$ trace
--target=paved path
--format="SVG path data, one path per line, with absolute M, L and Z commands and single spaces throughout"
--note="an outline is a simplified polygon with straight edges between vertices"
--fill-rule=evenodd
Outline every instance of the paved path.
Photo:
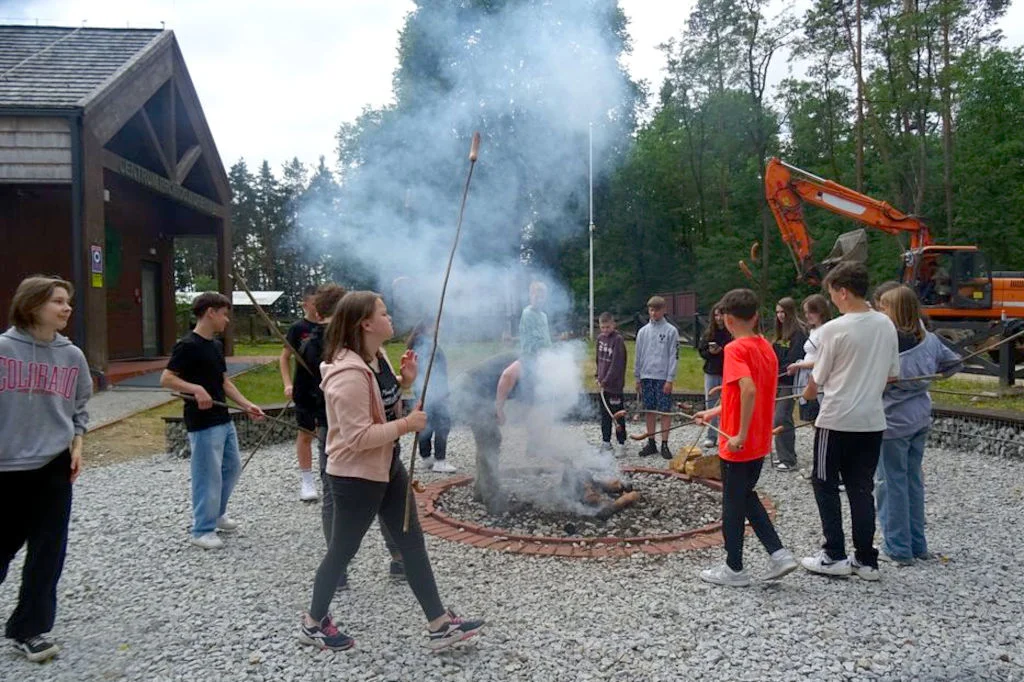
M 90 417 L 89 428 L 93 430 L 121 420 L 138 412 L 156 407 L 174 400 L 167 392 L 157 388 L 129 388 L 115 385 L 113 388 L 94 394 L 87 406 Z M 250 363 L 267 364 L 278 361 L 276 357 L 252 356 L 233 356 L 226 359 L 228 363 Z

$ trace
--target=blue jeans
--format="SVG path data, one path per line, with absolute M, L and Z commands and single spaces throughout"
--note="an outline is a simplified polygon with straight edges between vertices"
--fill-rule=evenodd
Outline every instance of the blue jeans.
M 925 534 L 924 489 L 922 462 L 929 426 L 908 437 L 883 440 L 876 475 L 876 485 L 875 492 L 879 523 L 884 539 L 883 550 L 892 557 L 898 559 L 907 559 L 925 554 L 928 550 Z
M 722 385 L 723 379 L 722 375 L 715 375 L 704 373 L 704 394 L 706 399 L 704 409 L 712 409 L 718 405 L 720 398 L 720 392 L 714 395 L 709 397 L 709 392 L 714 388 Z M 717 417 L 712 420 L 711 425 L 717 429 L 720 420 Z M 708 434 L 713 437 L 714 432 Z
M 197 537 L 215 531 L 217 519 L 225 514 L 230 495 L 241 473 L 241 463 L 236 430 L 233 423 L 229 422 L 202 430 L 188 433 L 191 452 L 191 480 L 193 511 L 193 536 Z

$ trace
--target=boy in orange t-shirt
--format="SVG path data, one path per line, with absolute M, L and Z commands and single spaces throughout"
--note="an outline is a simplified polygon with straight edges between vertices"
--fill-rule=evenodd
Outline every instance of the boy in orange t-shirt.
M 697 413 L 694 420 L 704 424 L 720 415 L 719 451 L 723 488 L 722 530 L 727 556 L 725 564 L 701 571 L 701 579 L 707 582 L 729 586 L 747 586 L 752 582 L 742 563 L 745 519 L 749 522 L 770 556 L 766 580 L 779 579 L 796 569 L 797 563 L 792 553 L 784 548 L 766 511 L 755 490 L 762 468 L 763 458 L 770 453 L 779 362 L 770 343 L 757 333 L 758 298 L 750 289 L 736 289 L 727 293 L 716 307 L 721 309 L 726 327 L 734 339 L 724 350 L 723 386 L 718 407 Z

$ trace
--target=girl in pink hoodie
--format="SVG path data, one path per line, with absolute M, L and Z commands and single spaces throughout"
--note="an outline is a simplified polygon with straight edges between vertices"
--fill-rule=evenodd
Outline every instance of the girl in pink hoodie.
M 402 389 L 411 386 L 417 374 L 417 358 L 411 350 L 402 355 L 399 376 L 395 375 L 381 347 L 394 333 L 386 306 L 378 293 L 357 290 L 343 296 L 326 331 L 325 361 L 320 366 L 328 421 L 326 473 L 333 502 L 333 530 L 327 553 L 317 571 L 310 608 L 302 619 L 299 641 L 324 649 L 343 650 L 354 646 L 354 640 L 337 629 L 327 611 L 336 587 L 374 518 L 378 516 L 393 538 L 404 562 L 407 579 L 428 620 L 428 647 L 435 649 L 447 648 L 477 634 L 485 621 L 461 619 L 441 604 L 415 507 L 411 511 L 409 532 L 403 532 L 408 474 L 400 459 L 399 436 L 420 431 L 426 426 L 426 414 L 419 408 L 402 418 L 400 407 Z

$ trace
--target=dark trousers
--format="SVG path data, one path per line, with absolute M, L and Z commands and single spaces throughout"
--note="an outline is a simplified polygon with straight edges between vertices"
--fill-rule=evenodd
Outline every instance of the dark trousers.
M 823 548 L 832 560 L 842 560 L 847 557 L 843 527 L 842 510 L 838 487 L 841 481 L 845 486 L 851 512 L 852 532 L 856 559 L 861 565 L 877 567 L 877 550 L 872 546 L 875 527 L 874 476 L 878 461 L 883 432 L 848 432 L 816 428 L 814 450 L 813 486 L 825 540 Z
M 333 520 L 334 506 L 333 499 L 330 493 L 330 486 L 326 469 L 327 458 L 326 453 L 326 445 L 327 427 L 317 427 L 319 468 L 323 491 L 321 504 L 322 526 L 325 542 L 329 547 L 333 530 Z M 401 561 L 401 556 L 395 543 L 383 522 L 379 522 L 380 528 L 387 548 L 394 561 Z M 400 456 L 400 450 L 396 443 L 396 457 Z
M 428 418 L 426 428 L 419 435 L 419 452 L 424 459 L 433 456 L 437 461 L 443 461 L 446 456 L 447 441 L 451 426 L 451 419 L 447 403 L 442 402 L 427 406 L 427 414 Z
M 796 397 L 776 401 L 773 424 L 774 427 L 784 426 L 782 433 L 774 437 L 774 445 L 779 463 L 783 463 L 795 468 L 797 461 L 797 456 L 795 446 L 796 435 L 794 429 L 793 409 Z M 777 397 L 792 396 L 794 391 L 794 385 L 779 382 Z
M 602 437 L 604 443 L 610 443 L 613 425 L 611 415 L 608 414 L 609 409 L 613 414 L 623 409 L 623 394 L 619 393 L 617 394 L 602 391 L 603 395 L 608 407 L 606 410 L 602 404 L 600 412 Z M 616 433 L 617 442 L 624 445 L 626 438 L 626 432 L 625 417 L 620 417 L 616 422 L 618 426 Z
M 364 536 L 375 517 L 380 519 L 382 527 L 387 529 L 404 561 L 407 580 L 429 621 L 444 615 L 415 506 L 411 510 L 409 532 L 403 532 L 406 493 L 409 481 L 407 473 L 397 453 L 392 460 L 388 483 L 356 478 L 327 475 L 329 492 L 333 500 L 333 529 L 327 552 L 317 571 L 309 614 L 318 621 L 325 616 L 339 580 L 347 571 L 347 566 L 358 550 Z
M 5 580 L 10 563 L 22 545 L 28 545 L 17 606 L 6 623 L 5 637 L 18 640 L 25 640 L 50 631 L 54 625 L 57 601 L 57 587 L 62 571 L 66 553 L 73 486 L 70 482 L 70 452 L 66 450 L 46 465 L 36 470 L 9 472 L 0 472 L 0 584 Z
M 733 462 L 721 459 L 721 467 L 723 488 L 722 505 L 722 530 L 727 556 L 726 564 L 735 571 L 740 571 L 743 567 L 742 559 L 745 528 L 745 521 L 749 521 L 751 526 L 767 552 L 771 554 L 784 547 L 768 515 L 755 490 L 763 466 L 763 458 L 755 460 L 740 462 Z

